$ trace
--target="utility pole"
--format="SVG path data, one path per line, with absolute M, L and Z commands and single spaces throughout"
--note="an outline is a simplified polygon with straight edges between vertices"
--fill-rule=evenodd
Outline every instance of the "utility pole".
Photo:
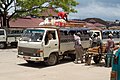
M 0 27 L 1 29 L 3 25 L 1 24 L 3 24 L 2 21 L 2 15 L 0 13 L 0 21 L 1 27 Z

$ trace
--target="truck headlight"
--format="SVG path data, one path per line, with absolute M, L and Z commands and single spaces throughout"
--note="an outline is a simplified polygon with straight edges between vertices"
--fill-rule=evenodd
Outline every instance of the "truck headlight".
M 20 55 L 23 55 L 25 53 L 18 51 L 19 56 Z
M 34 58 L 36 55 L 36 53 L 33 53 Z
M 36 57 L 40 57 L 40 54 L 37 53 L 33 53 L 33 56 Z
M 23 40 L 21 39 L 23 38 L 19 38 L 19 41 Z
M 5 39 L 5 37 L 2 38 Z

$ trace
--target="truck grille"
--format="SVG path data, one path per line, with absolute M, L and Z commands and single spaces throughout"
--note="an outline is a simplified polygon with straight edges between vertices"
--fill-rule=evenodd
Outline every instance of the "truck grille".
M 36 51 L 40 49 L 30 48 L 22 47 L 18 47 L 18 52 L 19 56 L 20 54 L 26 56 L 33 56 L 33 52 L 34 53 L 38 52 Z M 22 51 L 22 54 L 21 53 Z
M 33 53 L 25 53 L 24 51 L 23 55 L 26 56 L 33 56 Z

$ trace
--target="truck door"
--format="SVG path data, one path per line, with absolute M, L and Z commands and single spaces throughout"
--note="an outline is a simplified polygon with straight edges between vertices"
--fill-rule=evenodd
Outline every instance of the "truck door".
M 6 48 L 6 31 L 4 29 L 0 29 L 0 48 Z
M 4 29 L 0 29 L 0 42 L 6 42 L 6 31 Z
M 55 30 L 50 30 L 48 31 L 47 31 L 45 36 L 44 43 L 44 57 L 48 57 L 50 54 L 50 53 L 58 51 L 58 47 L 59 43 L 58 42 L 58 38 L 57 31 Z

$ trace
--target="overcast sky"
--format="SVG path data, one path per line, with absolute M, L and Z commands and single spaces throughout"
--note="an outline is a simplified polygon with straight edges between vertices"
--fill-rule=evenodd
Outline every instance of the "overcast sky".
M 100 18 L 106 20 L 116 20 L 116 19 L 120 20 L 120 0 L 75 0 L 79 2 L 79 5 L 74 8 L 78 11 L 77 13 L 73 13 L 69 15 L 69 18 L 72 19 L 78 19 L 93 18 Z

